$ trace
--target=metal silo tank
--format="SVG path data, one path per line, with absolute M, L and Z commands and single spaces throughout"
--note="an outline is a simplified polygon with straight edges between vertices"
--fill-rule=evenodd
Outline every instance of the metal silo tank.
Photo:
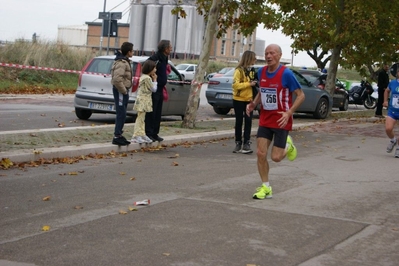
M 176 52 L 179 53 L 184 54 L 187 56 L 190 52 L 191 38 L 193 27 L 193 15 L 195 11 L 196 13 L 195 7 L 191 6 L 187 6 L 183 5 L 182 7 L 186 12 L 187 16 L 185 19 L 181 18 L 178 21 L 177 40 L 175 45 L 176 47 Z
M 162 23 L 161 19 L 162 11 L 162 6 L 160 5 L 147 5 L 146 13 L 145 18 L 144 41 L 143 46 L 144 44 L 143 50 L 148 52 L 157 51 L 157 47 L 160 40 L 160 31 Z
M 134 50 L 141 51 L 143 50 L 144 31 L 145 27 L 145 23 L 146 5 L 137 4 L 133 4 L 131 7 L 131 15 L 129 31 L 129 42 L 132 42 L 134 45 Z
M 193 17 L 193 25 L 194 25 L 192 34 L 191 39 L 191 44 L 192 42 L 191 49 L 191 53 L 199 56 L 202 50 L 203 42 L 203 38 L 205 31 L 205 24 L 204 17 L 198 14 L 198 12 L 195 12 L 195 14 Z
M 160 35 L 160 40 L 169 40 L 171 41 L 173 46 L 174 46 L 175 39 L 176 25 L 176 20 L 177 16 L 171 14 L 172 9 L 176 7 L 175 6 L 169 5 L 163 5 L 162 14 L 162 19 Z

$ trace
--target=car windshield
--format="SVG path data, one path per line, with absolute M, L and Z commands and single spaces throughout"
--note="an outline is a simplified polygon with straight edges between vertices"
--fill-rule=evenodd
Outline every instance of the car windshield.
M 302 75 L 312 83 L 315 83 L 318 79 L 318 77 L 314 76 L 315 75 L 305 73 L 301 73 Z
M 221 69 L 218 73 L 220 74 L 224 74 L 231 70 L 233 68 L 225 68 Z
M 224 76 L 233 76 L 235 69 L 232 69 L 228 71 Z
M 181 65 L 177 65 L 176 68 L 178 70 L 184 70 L 189 66 L 186 64 L 179 64 Z

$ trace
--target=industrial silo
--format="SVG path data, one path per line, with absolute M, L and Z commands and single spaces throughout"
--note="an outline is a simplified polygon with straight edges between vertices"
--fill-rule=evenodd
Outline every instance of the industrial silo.
M 152 51 L 156 52 L 157 51 L 157 47 L 160 40 L 160 31 L 162 23 L 161 17 L 162 15 L 162 6 L 160 5 L 147 5 L 145 19 L 145 27 L 143 49 L 144 51 L 148 51 L 147 55 L 151 54 Z
M 134 50 L 136 50 L 140 52 L 143 51 L 144 46 L 143 41 L 144 41 L 145 27 L 146 11 L 147 5 L 137 4 L 132 4 L 131 9 L 131 15 L 129 31 L 129 42 L 133 43 L 134 45 Z
M 169 40 L 171 41 L 173 46 L 175 45 L 175 41 L 176 23 L 177 15 L 172 15 L 171 10 L 176 7 L 172 5 L 163 5 L 162 14 L 162 19 L 160 35 L 160 40 Z
M 185 5 L 182 6 L 185 11 L 187 15 L 185 19 L 182 18 L 178 20 L 177 32 L 176 43 L 176 52 L 183 55 L 183 58 L 186 58 L 190 53 L 191 37 L 193 29 L 196 25 L 193 25 L 193 15 L 197 12 L 194 6 L 184 6 Z
M 200 54 L 202 50 L 203 42 L 203 38 L 205 31 L 205 24 L 204 17 L 198 14 L 198 12 L 195 12 L 195 14 L 193 18 L 193 25 L 195 25 L 195 26 L 192 33 L 191 40 L 191 48 L 190 52 L 191 54 L 200 55 Z

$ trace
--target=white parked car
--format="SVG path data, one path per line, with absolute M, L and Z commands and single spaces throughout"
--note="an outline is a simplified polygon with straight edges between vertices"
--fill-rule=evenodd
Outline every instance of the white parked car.
M 190 81 L 194 79 L 194 76 L 197 69 L 197 65 L 193 64 L 180 64 L 176 66 L 176 68 L 180 73 L 183 77 L 184 79 Z

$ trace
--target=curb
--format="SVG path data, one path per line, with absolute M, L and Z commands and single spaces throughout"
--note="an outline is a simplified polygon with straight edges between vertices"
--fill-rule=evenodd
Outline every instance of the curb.
M 165 136 L 163 141 L 160 143 L 157 142 L 149 144 L 141 144 L 133 143 L 127 146 L 117 146 L 110 143 L 100 144 L 88 144 L 76 146 L 66 146 L 54 148 L 28 149 L 9 152 L 0 152 L 0 158 L 7 158 L 14 163 L 19 163 L 59 158 L 86 156 L 92 154 L 106 154 L 112 152 L 121 153 L 126 152 L 130 152 L 141 149 L 142 147 L 153 148 L 157 147 L 160 145 L 176 145 L 188 142 L 210 141 L 214 140 L 234 137 L 234 130 L 226 130 L 222 131 L 216 131 L 201 133 L 187 134 L 183 135 Z M 252 129 L 252 134 L 256 134 L 256 131 Z

